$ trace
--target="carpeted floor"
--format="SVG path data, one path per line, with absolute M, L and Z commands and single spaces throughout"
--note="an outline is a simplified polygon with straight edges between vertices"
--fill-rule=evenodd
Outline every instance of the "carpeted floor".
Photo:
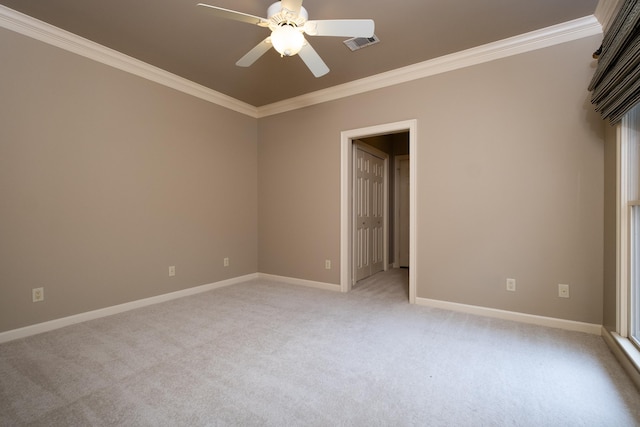
M 88 425 L 165 426 L 233 425 L 299 426 L 627 426 L 640 425 L 640 395 L 600 337 L 407 304 L 406 270 L 391 270 L 364 281 L 347 294 L 257 280 L 84 323 L 0 345 L 0 425 L 84 426 Z

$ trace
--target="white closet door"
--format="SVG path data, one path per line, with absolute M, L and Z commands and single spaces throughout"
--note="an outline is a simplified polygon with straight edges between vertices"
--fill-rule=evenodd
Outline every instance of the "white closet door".
M 356 280 L 360 280 L 384 269 L 384 168 L 384 160 L 359 148 L 356 149 L 355 202 L 356 225 L 355 250 Z

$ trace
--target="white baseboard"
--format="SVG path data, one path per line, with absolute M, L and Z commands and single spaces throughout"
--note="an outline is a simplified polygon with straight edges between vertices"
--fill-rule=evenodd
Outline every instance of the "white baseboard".
M 326 290 L 341 292 L 341 289 L 340 285 L 313 281 L 302 279 L 293 278 L 262 273 L 258 273 L 258 277 L 265 280 L 276 281 L 289 284 L 310 287 Z
M 6 342 L 46 332 L 79 323 L 104 317 L 204 292 L 249 281 L 255 279 L 262 279 L 338 292 L 342 291 L 340 285 L 261 273 L 254 273 L 221 281 L 121 304 L 32 325 L 0 333 L 0 343 Z M 416 304 L 431 307 L 508 320 L 600 335 L 603 328 L 599 325 L 501 310 L 417 297 Z
M 622 337 L 616 333 L 608 331 L 605 327 L 602 327 L 602 335 L 604 340 L 637 387 L 640 389 L 640 351 L 626 338 Z
M 509 311 L 477 306 L 430 299 L 417 297 L 416 302 L 417 305 L 425 306 L 489 317 L 531 324 L 587 333 L 595 335 L 601 335 L 602 331 L 602 325 L 541 316 Z
M 67 326 L 112 315 L 151 305 L 168 301 L 191 295 L 197 294 L 219 288 L 233 285 L 258 278 L 257 273 L 247 275 L 238 277 L 186 289 L 156 296 L 142 299 L 74 315 L 3 332 L 0 333 L 0 343 L 2 343 L 61 328 Z

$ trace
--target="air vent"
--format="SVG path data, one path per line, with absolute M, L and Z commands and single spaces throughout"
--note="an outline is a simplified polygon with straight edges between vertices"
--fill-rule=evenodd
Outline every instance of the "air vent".
M 368 46 L 379 43 L 380 41 L 376 35 L 371 36 L 373 37 L 365 38 L 361 37 L 359 38 L 355 38 L 349 39 L 344 41 L 345 45 L 352 51 L 355 51 Z

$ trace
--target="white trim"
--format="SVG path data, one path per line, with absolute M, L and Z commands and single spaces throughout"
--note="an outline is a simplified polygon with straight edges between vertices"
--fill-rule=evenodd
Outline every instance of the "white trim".
M 109 48 L 6 7 L 0 4 L 0 27 L 7 29 L 96 61 L 196 97 L 231 110 L 253 117 L 257 119 L 257 109 L 253 106 L 146 63 Z
M 487 317 L 495 318 L 542 326 L 587 333 L 595 335 L 601 335 L 602 331 L 602 325 L 588 323 L 548 317 L 483 307 L 445 301 L 422 298 L 416 298 L 416 304 L 418 305 L 465 313 Z
M 258 273 L 258 278 L 271 281 L 275 281 L 288 284 L 309 287 L 326 290 L 340 292 L 340 285 L 333 284 L 322 282 L 312 281 L 304 279 L 293 278 L 289 277 L 274 275 L 263 273 Z
M 605 31 L 609 26 L 615 17 L 615 15 L 619 9 L 623 2 L 623 0 L 600 0 L 597 5 L 594 15 L 598 20 Z
M 621 337 L 619 334 L 609 331 L 603 326 L 601 334 L 605 342 L 638 388 L 640 388 L 640 351 L 626 338 Z
M 353 226 L 352 221 L 352 211 L 353 189 L 351 183 L 351 176 L 353 167 L 352 139 L 343 132 L 341 134 L 341 186 L 340 237 L 340 284 L 342 292 L 347 292 L 351 289 L 352 283 L 353 260 L 351 246 L 351 235 Z
M 409 301 L 414 305 L 416 296 L 417 268 L 417 157 L 417 119 L 373 126 L 341 132 L 341 223 L 340 258 L 341 262 L 340 271 L 340 288 L 342 292 L 348 292 L 352 285 L 352 229 L 352 183 L 351 179 L 353 166 L 352 141 L 356 139 L 387 134 L 409 131 L 410 173 L 410 261 L 409 280 Z
M 155 82 L 254 118 L 261 118 L 398 84 L 510 56 L 535 50 L 602 33 L 602 27 L 595 16 L 589 16 L 470 49 L 329 88 L 296 97 L 260 107 L 256 107 L 178 76 L 66 31 L 4 6 L 0 5 L 0 27 L 4 28 Z
M 623 131 L 623 126 L 618 125 L 616 129 L 617 167 L 617 183 L 616 200 L 617 220 L 616 225 L 617 233 L 616 262 L 617 266 L 616 271 L 616 331 L 623 337 L 628 337 L 628 312 L 627 310 L 629 274 L 629 241 L 628 230 L 629 226 L 627 202 L 628 196 L 628 142 L 629 144 L 628 132 Z M 621 121 L 626 126 L 629 117 L 625 115 Z
M 640 148 L 640 108 L 636 107 L 624 115 L 621 122 L 616 128 L 617 170 L 617 191 L 616 196 L 617 208 L 617 247 L 616 296 L 617 304 L 616 333 L 625 338 L 631 334 L 632 311 L 631 302 L 634 297 L 634 291 L 632 287 L 633 275 L 637 274 L 632 267 L 632 233 L 634 233 L 631 217 L 632 206 L 638 198 L 639 188 L 639 168 L 636 164 Z
M 318 91 L 285 100 L 264 106 L 258 108 L 258 118 L 264 117 L 347 97 L 358 94 L 407 82 L 523 53 L 567 42 L 602 33 L 602 28 L 595 16 L 589 16 L 520 35 L 469 49 L 423 62 Z
M 418 153 L 418 142 L 417 120 L 410 121 L 409 150 L 410 184 L 410 235 L 409 278 L 409 299 L 411 304 L 416 304 L 417 292 L 417 272 L 418 268 L 417 259 L 418 211 L 417 212 L 418 176 L 418 169 L 417 165 Z
M 209 284 L 189 288 L 152 297 L 142 299 L 121 304 L 74 315 L 28 326 L 0 333 L 0 343 L 1 343 L 42 333 L 83 322 L 105 317 L 124 312 L 196 294 L 216 289 L 241 283 L 258 278 L 258 274 L 254 273 Z

